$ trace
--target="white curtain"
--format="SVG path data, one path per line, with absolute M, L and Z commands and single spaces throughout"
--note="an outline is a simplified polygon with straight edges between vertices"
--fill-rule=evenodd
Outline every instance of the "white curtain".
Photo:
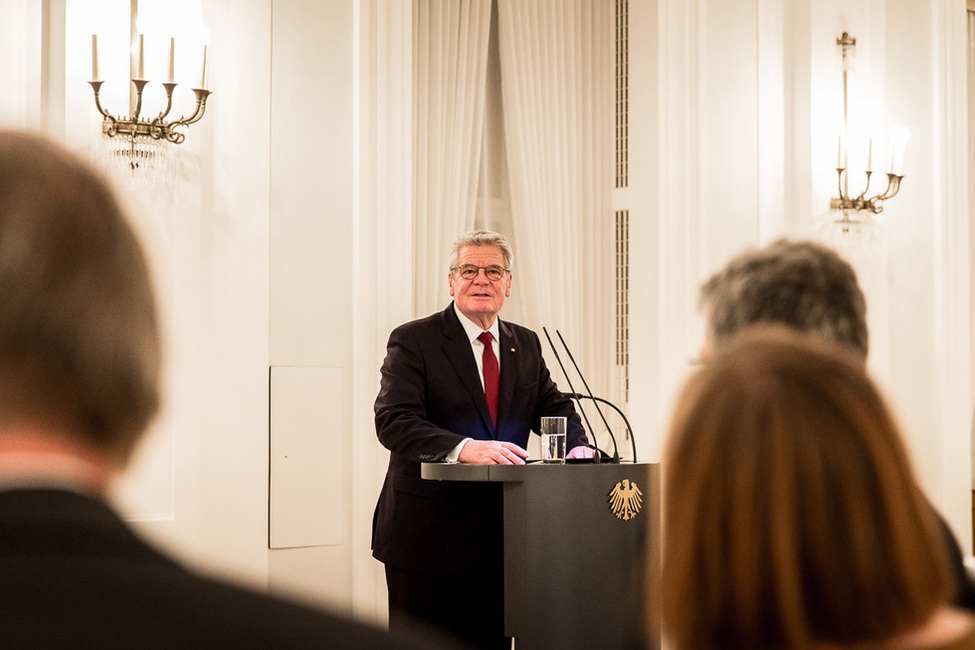
M 539 330 L 545 325 L 558 345 L 555 329 L 562 331 L 595 394 L 610 395 L 613 364 L 614 320 L 614 216 L 611 210 L 613 121 L 613 3 L 600 0 L 497 0 L 503 101 L 515 253 L 515 281 L 521 294 L 525 324 Z M 553 374 L 563 390 L 569 390 L 556 367 Z M 576 376 L 572 378 L 576 391 L 584 392 Z
M 450 245 L 458 235 L 471 229 L 474 225 L 484 117 L 485 86 L 491 7 L 491 0 L 466 0 L 462 2 L 434 0 L 414 0 L 414 89 L 415 105 L 414 126 L 415 185 L 414 204 L 415 226 L 415 315 L 424 316 L 444 307 L 449 299 L 447 291 L 447 256 Z

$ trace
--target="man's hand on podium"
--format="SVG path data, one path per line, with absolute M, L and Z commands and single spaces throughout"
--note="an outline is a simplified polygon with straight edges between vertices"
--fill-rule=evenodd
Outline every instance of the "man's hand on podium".
M 566 456 L 567 459 L 574 459 L 593 458 L 595 454 L 593 449 L 584 445 L 580 445 L 570 450 Z
M 529 455 L 527 451 L 514 443 L 494 441 L 470 440 L 464 445 L 458 458 L 458 462 L 473 464 L 525 464 L 525 460 Z

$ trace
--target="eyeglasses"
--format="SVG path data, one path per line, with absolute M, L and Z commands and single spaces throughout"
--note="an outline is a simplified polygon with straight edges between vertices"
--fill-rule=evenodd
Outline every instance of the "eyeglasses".
M 484 267 L 468 264 L 450 268 L 452 272 L 457 272 L 460 277 L 466 280 L 473 280 L 478 277 L 480 271 L 483 270 L 488 281 L 500 281 L 506 273 L 511 270 L 495 265 Z

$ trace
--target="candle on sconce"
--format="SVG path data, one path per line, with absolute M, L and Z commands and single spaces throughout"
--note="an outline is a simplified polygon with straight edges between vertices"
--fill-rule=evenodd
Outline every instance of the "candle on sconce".
M 868 141 L 868 148 L 866 166 L 866 172 L 869 173 L 872 171 L 872 137 Z
M 171 36 L 169 47 L 168 69 L 167 80 L 168 83 L 173 83 L 175 74 L 175 38 Z
M 139 40 L 138 57 L 136 78 L 140 80 L 145 80 L 144 63 L 144 34 L 139 34 Z
M 903 138 L 895 144 L 894 150 L 894 154 L 891 171 L 894 175 L 903 176 L 903 172 L 905 153 L 906 143 Z
M 836 166 L 839 170 L 844 167 L 843 162 L 843 136 L 839 136 L 838 141 L 837 160 Z
M 207 89 L 207 46 L 205 43 L 203 46 L 203 52 L 201 74 L 200 84 L 199 89 Z
M 906 143 L 909 138 L 909 132 L 904 128 L 894 126 L 890 130 L 889 164 L 888 173 L 898 176 L 904 176 L 904 166 Z
M 91 81 L 99 81 L 98 58 L 98 54 L 97 35 L 92 33 L 91 42 L 92 55 L 91 56 L 92 73 Z

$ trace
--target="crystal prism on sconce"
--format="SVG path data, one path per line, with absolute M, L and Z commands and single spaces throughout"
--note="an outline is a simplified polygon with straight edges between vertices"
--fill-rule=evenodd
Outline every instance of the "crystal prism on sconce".
M 196 106 L 193 114 L 166 121 L 173 105 L 173 92 L 178 84 L 174 82 L 175 39 L 170 38 L 168 80 L 162 83 L 166 93 L 166 107 L 155 118 L 141 117 L 143 92 L 149 81 L 145 79 L 144 68 L 144 44 L 143 35 L 139 36 L 138 64 L 131 81 L 135 91 L 135 105 L 130 116 L 114 116 L 102 107 L 100 99 L 100 92 L 103 80 L 99 79 L 97 44 L 97 35 L 92 35 L 92 80 L 89 82 L 93 89 L 96 108 L 103 117 L 102 133 L 111 138 L 120 135 L 130 138 L 134 146 L 139 138 L 147 138 L 179 144 L 185 140 L 185 134 L 177 130 L 199 121 L 205 113 L 207 98 L 212 92 L 206 89 L 206 45 L 203 46 L 203 60 L 200 87 L 192 89 L 196 97 Z
M 845 32 L 836 42 L 841 51 L 843 72 L 843 114 L 844 134 L 839 139 L 836 170 L 839 196 L 831 199 L 829 208 L 843 212 L 843 217 L 837 220 L 847 222 L 851 220 L 849 213 L 866 210 L 873 214 L 883 212 L 884 206 L 880 203 L 893 197 L 898 193 L 903 177 L 904 154 L 908 133 L 906 129 L 893 127 L 889 138 L 887 162 L 887 184 L 885 189 L 871 196 L 867 196 L 871 189 L 873 141 L 868 139 L 864 182 L 862 191 L 858 194 L 851 195 L 850 190 L 848 143 L 848 99 L 847 90 L 848 72 L 851 66 L 855 51 L 856 39 Z

